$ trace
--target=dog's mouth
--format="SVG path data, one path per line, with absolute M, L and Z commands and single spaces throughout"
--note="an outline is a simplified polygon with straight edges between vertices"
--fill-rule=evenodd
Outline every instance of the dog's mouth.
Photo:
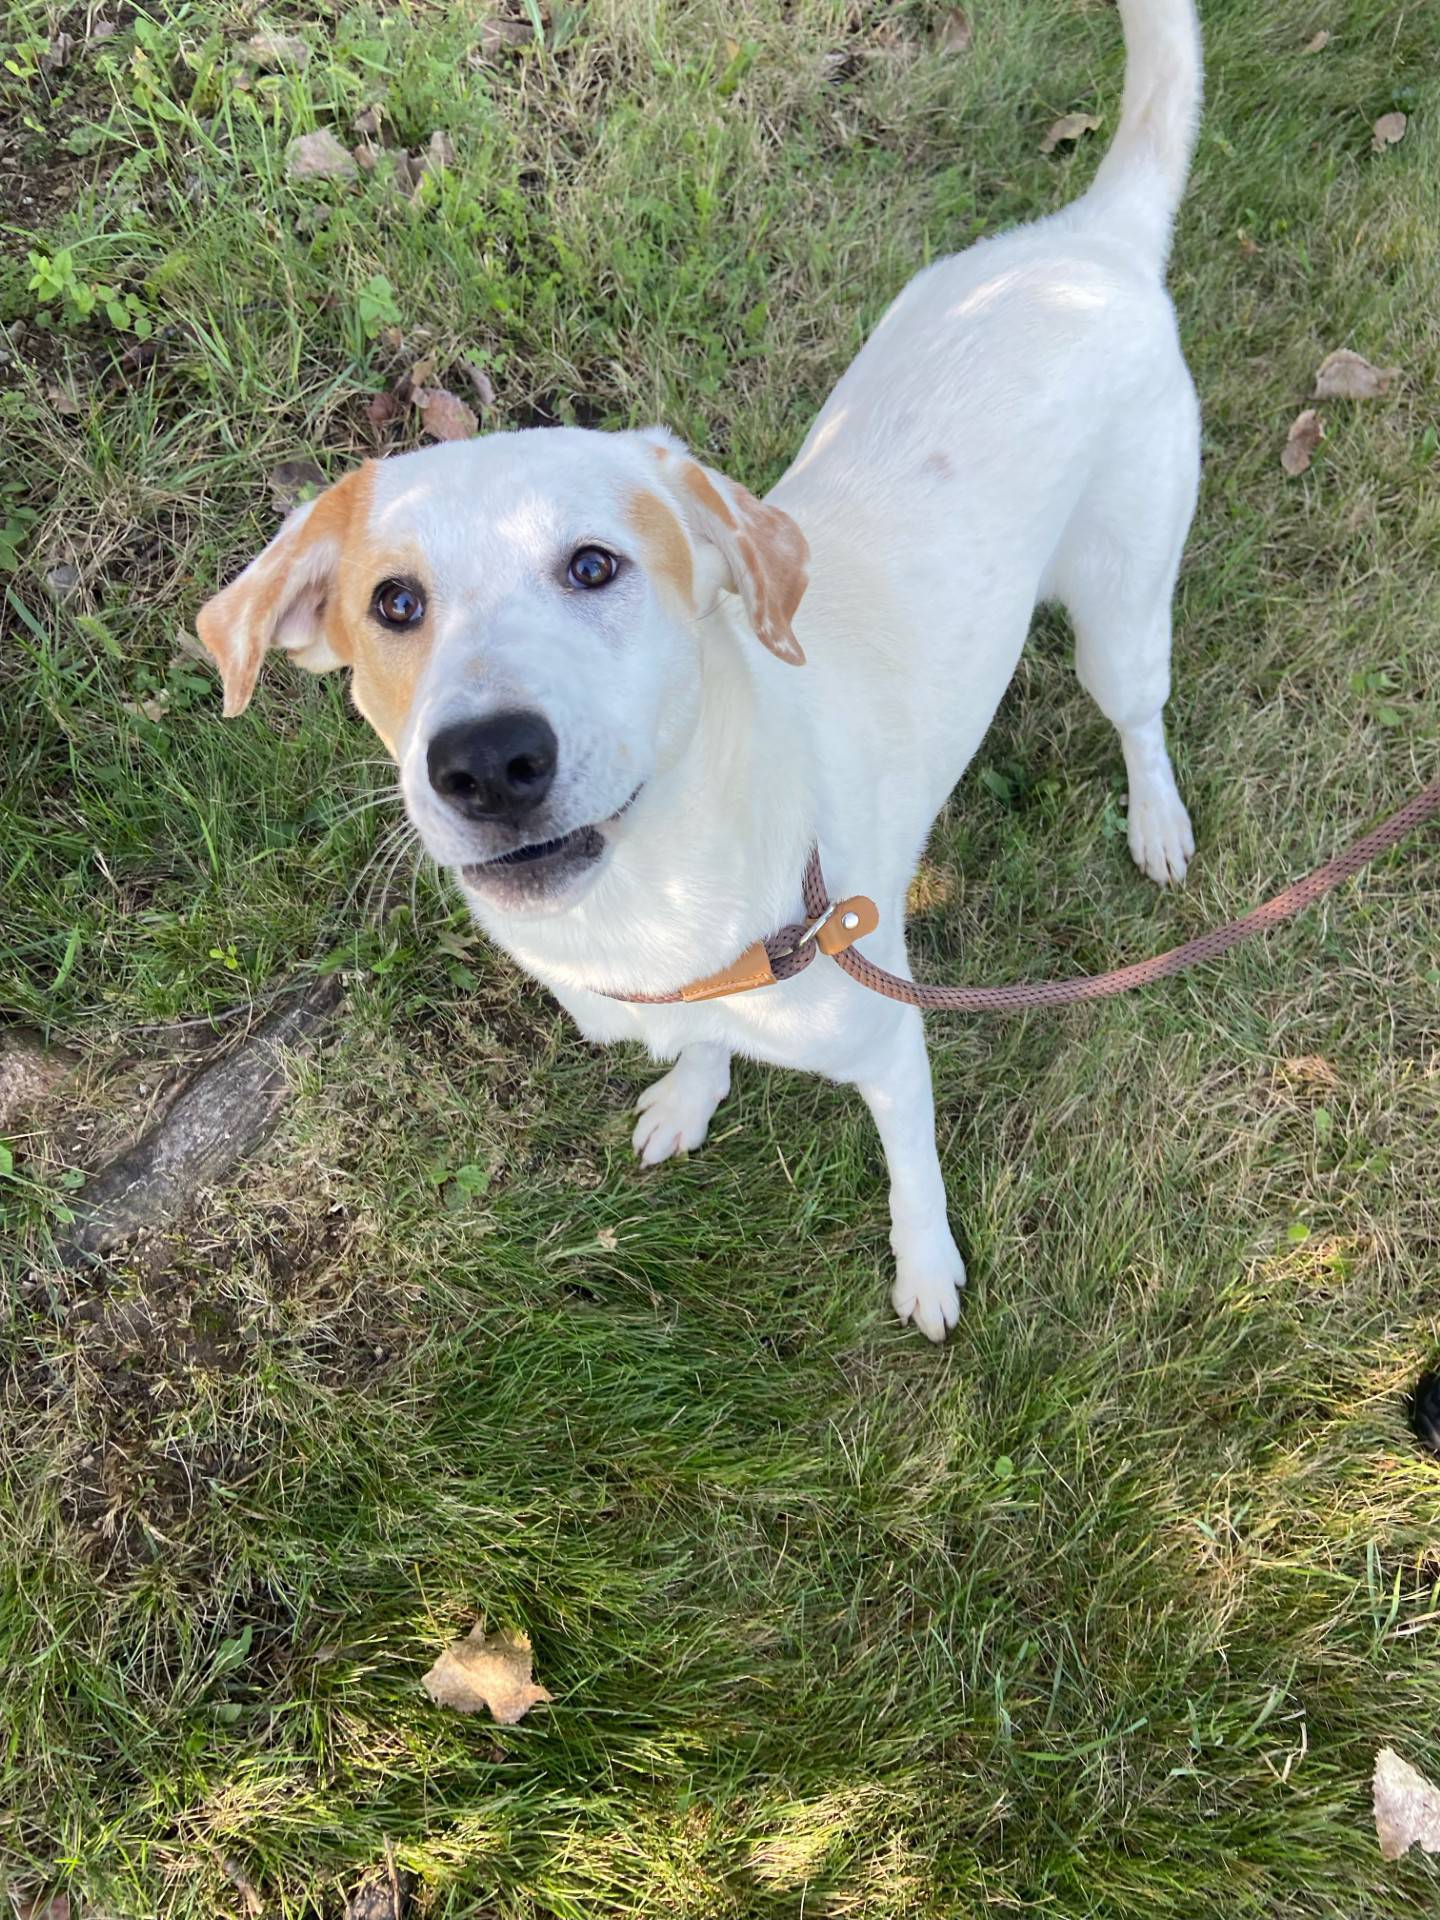
M 524 844 L 486 861 L 467 863 L 459 868 L 459 876 L 467 888 L 498 905 L 513 909 L 537 909 L 557 903 L 581 878 L 595 871 L 609 847 L 607 833 L 633 805 L 641 790 L 638 786 L 622 806 L 603 822 L 583 826 L 558 836 Z
M 531 866 L 565 858 L 572 854 L 592 855 L 598 848 L 592 848 L 590 842 L 603 840 L 599 830 L 596 826 L 586 826 L 561 836 L 520 847 L 487 862 L 469 864 L 461 869 L 466 880 L 503 869 Z

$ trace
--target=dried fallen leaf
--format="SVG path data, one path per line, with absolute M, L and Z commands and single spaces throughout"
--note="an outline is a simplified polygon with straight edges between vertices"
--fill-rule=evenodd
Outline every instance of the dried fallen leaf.
M 1374 1817 L 1382 1858 L 1396 1861 L 1417 1842 L 1426 1853 L 1440 1852 L 1440 1790 L 1387 1746 L 1377 1752 L 1373 1783 Z
M 471 438 L 478 432 L 478 419 L 470 408 L 454 394 L 443 388 L 430 388 L 414 393 L 414 403 L 421 413 L 425 432 L 436 441 L 450 441 Z
M 264 1910 L 264 1901 L 258 1890 L 238 1862 L 226 1856 L 221 1863 L 227 1876 L 240 1894 L 247 1912 L 252 1916 L 259 1916 Z
M 323 129 L 299 137 L 291 142 L 287 157 L 287 173 L 290 178 L 353 178 L 357 171 L 357 163 L 331 130 Z
M 75 416 L 82 412 L 82 404 L 72 384 L 68 381 L 48 384 L 45 391 L 47 401 L 56 413 L 65 416 Z
M 424 171 L 438 173 L 457 164 L 457 154 L 448 132 L 437 129 L 431 135 L 427 146 Z
M 399 389 L 402 397 L 415 396 L 428 387 L 436 372 L 436 358 L 434 354 L 429 354 L 414 362 L 399 383 Z M 417 398 L 414 404 L 421 404 Z
M 326 476 L 313 460 L 299 459 L 280 462 L 269 474 L 268 483 L 274 504 L 278 511 L 287 514 L 297 506 L 307 488 L 323 488 L 326 484 Z
M 1407 116 L 1404 112 L 1394 111 L 1380 117 L 1374 124 L 1372 131 L 1372 149 L 1378 153 L 1400 142 L 1404 137 L 1408 123 Z
M 120 382 L 139 374 L 158 360 L 167 341 L 174 336 L 177 329 L 163 328 L 144 341 L 135 340 L 117 356 L 113 363 L 113 373 Z
M 42 71 L 53 72 L 63 69 L 72 58 L 76 45 L 75 35 L 64 31 L 57 31 L 50 38 L 46 52 L 42 55 L 40 63 Z
M 497 397 L 493 384 L 484 368 L 470 360 L 464 363 L 464 370 L 475 391 L 481 409 L 489 409 L 495 406 Z
M 1343 398 L 1356 399 L 1374 398 L 1383 395 L 1400 375 L 1399 367 L 1377 368 L 1358 354 L 1348 349 L 1339 349 L 1329 354 L 1317 369 L 1313 397 L 1317 399 Z
M 516 1724 L 534 1705 L 552 1700 L 548 1691 L 532 1682 L 532 1653 L 530 1639 L 522 1632 L 506 1629 L 488 1637 L 478 1623 L 467 1637 L 446 1649 L 421 1681 L 434 1703 L 468 1713 L 486 1707 L 498 1724 Z
M 1316 409 L 1304 409 L 1291 424 L 1281 456 L 1281 464 L 1286 474 L 1294 477 L 1304 473 L 1309 467 L 1313 453 L 1325 437 L 1323 421 Z
M 309 45 L 297 36 L 283 34 L 268 30 L 263 30 L 246 41 L 246 50 L 259 67 L 270 69 L 289 67 L 304 68 L 312 55 Z
M 61 1892 L 49 1896 L 37 1895 L 27 1897 L 12 1894 L 15 1920 L 71 1920 L 71 1905 L 68 1894 Z
M 138 702 L 124 701 L 120 703 L 123 711 L 136 716 L 143 716 L 158 726 L 162 721 L 168 708 L 169 698 L 168 691 L 162 689 L 158 695 L 147 698 Z
M 352 124 L 354 133 L 366 140 L 374 140 L 378 138 L 384 114 L 383 106 L 377 103 L 362 110 L 355 118 Z
M 387 429 L 403 416 L 406 410 L 404 402 L 394 392 L 385 391 L 373 394 L 366 407 L 366 415 L 370 425 L 378 431 Z
M 1312 38 L 1302 50 L 1306 54 L 1315 54 L 1323 50 L 1329 44 L 1331 37 L 1329 30 L 1320 29 Z
M 618 1250 L 618 1236 L 616 1230 L 610 1227 L 603 1227 L 598 1230 L 596 1236 L 596 1243 L 603 1250 L 612 1252 Z
M 1087 132 L 1098 130 L 1102 123 L 1098 117 L 1078 112 L 1063 116 L 1051 126 L 1040 145 L 1040 153 L 1049 155 L 1061 142 L 1076 142 Z
M 943 15 L 936 38 L 936 46 L 940 52 L 963 53 L 970 49 L 973 37 L 972 27 L 964 9 L 955 6 Z
M 1277 1064 L 1277 1070 L 1281 1077 L 1289 1082 L 1307 1087 L 1317 1087 L 1334 1091 L 1341 1083 L 1336 1068 L 1321 1055 L 1302 1055 L 1282 1058 Z
M 408 1905 L 408 1878 L 398 1873 L 392 1863 L 363 1883 L 350 1897 L 345 1910 L 345 1920 L 402 1920 Z
M 178 627 L 172 635 L 172 644 L 177 660 L 186 657 L 213 667 L 213 658 L 194 633 L 184 627 Z

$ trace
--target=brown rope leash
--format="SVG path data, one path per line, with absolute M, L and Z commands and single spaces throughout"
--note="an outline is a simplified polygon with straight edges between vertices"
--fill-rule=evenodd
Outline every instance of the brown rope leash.
M 1219 956 L 1252 937 L 1290 919 L 1355 874 L 1440 811 L 1440 782 L 1438 778 L 1342 853 L 1245 914 L 1160 955 L 1096 975 L 1066 980 L 992 987 L 958 987 L 917 983 L 886 971 L 855 951 L 851 943 L 873 930 L 879 919 L 873 903 L 861 896 L 832 903 L 825 882 L 817 848 L 811 852 L 801 883 L 808 924 L 788 926 L 747 949 L 729 968 L 673 992 L 655 995 L 607 995 L 641 1004 L 667 1004 L 721 997 L 790 979 L 810 965 L 817 951 L 828 953 L 860 986 L 897 1001 L 932 1011 L 1006 1013 L 1114 996 Z

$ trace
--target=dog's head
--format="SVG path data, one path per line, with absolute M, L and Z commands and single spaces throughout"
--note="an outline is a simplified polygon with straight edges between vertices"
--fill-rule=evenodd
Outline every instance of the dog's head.
M 364 465 L 293 514 L 267 548 L 198 614 L 198 633 L 221 667 L 226 715 L 245 710 L 267 651 L 279 647 L 312 672 L 349 667 L 354 700 L 398 764 L 406 806 L 430 853 L 482 899 L 514 912 L 552 911 L 570 902 L 601 868 L 625 811 L 692 725 L 699 676 L 697 623 L 724 589 L 738 594 L 757 640 L 785 662 L 804 660 L 790 624 L 806 585 L 807 544 L 792 520 L 692 458 L 664 431 L 618 434 L 553 429 L 494 435 Z

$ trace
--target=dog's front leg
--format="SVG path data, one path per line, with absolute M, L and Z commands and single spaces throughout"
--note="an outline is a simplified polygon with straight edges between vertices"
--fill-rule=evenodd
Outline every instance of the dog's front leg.
M 870 1049 L 866 1069 L 854 1079 L 874 1118 L 885 1153 L 890 1182 L 891 1242 L 897 1264 L 891 1299 L 901 1320 L 912 1321 L 931 1340 L 940 1343 L 959 1318 L 959 1291 L 966 1282 L 965 1266 L 949 1228 L 944 1186 L 936 1147 L 932 1082 L 922 1020 L 918 1010 L 893 1006 L 883 1044 Z
M 668 1074 L 645 1089 L 636 1105 L 639 1117 L 631 1140 L 635 1151 L 645 1165 L 655 1165 L 677 1153 L 695 1150 L 703 1143 L 712 1114 L 730 1090 L 730 1051 L 720 1043 L 703 1042 L 684 1047 Z

